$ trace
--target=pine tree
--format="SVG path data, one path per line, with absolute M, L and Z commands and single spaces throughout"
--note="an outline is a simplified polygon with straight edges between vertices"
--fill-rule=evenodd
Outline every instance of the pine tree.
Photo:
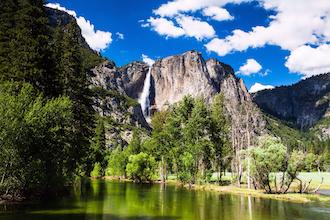
M 57 49 L 59 58 L 58 62 L 59 64 L 57 68 L 60 72 L 59 81 L 61 93 L 69 97 L 73 104 L 74 123 L 73 125 L 75 128 L 74 143 L 77 147 L 77 160 L 85 158 L 90 150 L 90 139 L 94 133 L 94 124 L 95 120 L 94 115 L 92 94 L 89 88 L 90 82 L 88 78 L 87 71 L 83 67 L 83 60 L 80 49 L 79 38 L 80 33 L 75 21 L 73 21 L 67 25 L 63 33 L 59 32 L 57 37 L 62 37 L 62 39 L 57 39 L 56 44 L 59 48 Z
M 1 12 L 0 37 L 1 42 L 0 47 L 0 80 L 10 80 L 27 82 L 31 83 L 42 91 L 49 97 L 54 91 L 52 87 L 53 83 L 54 70 L 55 64 L 50 46 L 51 33 L 48 24 L 48 19 L 43 0 L 30 1 L 28 0 L 10 0 L 8 1 L 1 1 L 1 11 L 4 10 L 5 14 Z
M 211 107 L 211 111 L 210 115 L 211 119 L 211 139 L 214 145 L 215 161 L 216 167 L 218 174 L 218 181 L 220 184 L 222 173 L 224 171 L 225 159 L 229 156 L 231 148 L 230 148 L 228 135 L 229 131 L 229 126 L 228 121 L 225 114 L 224 102 L 224 98 L 222 94 L 217 94 L 219 95 L 214 96 L 213 101 Z
M 107 151 L 106 144 L 105 129 L 104 122 L 102 117 L 98 117 L 95 130 L 95 134 L 93 138 L 92 139 L 92 147 L 94 154 L 93 162 L 98 163 L 101 165 L 102 171 L 104 171 L 107 165 L 107 157 L 106 159 Z
M 5 73 L 7 75 L 11 68 L 11 64 L 8 55 L 11 51 L 10 43 L 13 37 L 14 37 L 14 33 L 13 29 L 15 25 L 15 21 L 14 16 L 17 10 L 17 1 L 13 0 L 8 0 L 6 1 L 0 1 L 0 12 L 1 10 L 0 17 L 0 78 L 1 82 L 5 77 Z

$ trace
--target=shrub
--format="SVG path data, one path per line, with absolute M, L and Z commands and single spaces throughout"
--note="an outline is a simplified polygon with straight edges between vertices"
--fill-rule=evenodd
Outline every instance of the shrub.
M 157 164 L 156 163 L 155 158 L 143 152 L 141 152 L 141 153 L 129 156 L 129 162 L 126 167 L 126 171 L 128 176 L 132 179 L 137 182 L 151 181 L 155 175 L 156 169 Z
M 96 163 L 95 163 L 94 167 L 91 173 L 90 174 L 91 177 L 96 178 L 101 177 L 102 175 L 102 168 L 100 163 L 98 162 Z

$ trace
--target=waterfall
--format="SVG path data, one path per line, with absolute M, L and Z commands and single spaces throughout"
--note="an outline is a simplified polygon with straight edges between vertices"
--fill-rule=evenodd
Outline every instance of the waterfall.
M 143 114 L 147 121 L 149 121 L 150 117 L 150 109 L 149 111 L 150 105 L 150 101 L 149 96 L 150 96 L 151 78 L 151 67 L 149 67 L 149 69 L 145 79 L 143 89 L 138 101 L 139 101 L 140 104 L 142 109 Z

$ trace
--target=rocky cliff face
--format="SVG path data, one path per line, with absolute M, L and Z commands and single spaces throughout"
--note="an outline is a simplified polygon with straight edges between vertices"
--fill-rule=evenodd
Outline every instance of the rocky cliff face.
M 142 114 L 141 108 L 138 102 L 128 96 L 127 91 L 130 92 L 133 86 L 137 86 L 137 82 L 132 82 L 131 76 L 127 76 L 125 72 L 121 72 L 121 70 L 115 66 L 114 62 L 110 61 L 105 61 L 100 65 L 92 69 L 92 75 L 91 80 L 93 88 L 102 88 L 106 94 L 106 99 L 101 100 L 102 104 L 97 107 L 103 106 L 103 108 L 98 110 L 101 116 L 105 116 L 118 115 L 113 118 L 118 123 L 128 124 L 133 125 L 137 127 L 149 128 L 149 126 Z M 139 63 L 135 64 L 131 64 L 133 69 L 135 65 L 139 67 L 142 65 Z
M 46 7 L 46 11 L 48 15 L 49 21 L 50 26 L 54 28 L 59 27 L 65 28 L 68 24 L 72 22 L 76 23 L 76 22 L 75 18 L 67 13 L 66 12 L 51 8 Z M 89 46 L 82 35 L 82 34 L 80 34 L 79 42 L 82 47 L 94 52 Z M 78 25 L 76 27 L 79 32 L 81 33 L 81 29 L 80 29 Z
M 134 62 L 117 69 L 119 70 L 117 71 L 121 73 L 121 78 L 123 83 L 123 87 L 127 95 L 135 99 L 138 99 L 141 92 L 143 88 L 145 78 L 147 73 L 149 69 L 149 67 L 146 63 L 142 62 Z
M 110 61 L 106 61 L 92 70 L 92 78 L 91 76 L 92 88 L 96 94 L 94 99 L 95 101 L 94 108 L 98 113 L 100 115 L 107 119 L 107 130 L 106 134 L 108 145 L 120 145 L 124 146 L 130 142 L 134 128 L 138 128 L 150 130 L 150 128 L 144 117 L 140 106 L 138 102 L 128 96 L 127 92 L 133 91 L 132 88 L 138 87 L 139 78 L 143 77 L 142 70 L 144 65 L 140 63 L 132 63 L 126 68 L 117 68 L 114 62 Z M 128 69 L 137 70 L 135 73 L 130 73 Z
M 264 90 L 253 94 L 253 99 L 262 110 L 280 119 L 293 122 L 299 129 L 308 129 L 321 119 L 330 116 L 330 73 L 327 73 L 309 78 L 291 86 L 283 86 L 270 90 Z
M 154 96 L 153 104 L 155 105 L 157 109 L 162 109 L 166 105 L 171 105 L 181 100 L 185 96 L 189 94 L 195 97 L 200 96 L 208 100 L 217 92 L 213 85 L 213 83 L 207 69 L 206 62 L 198 52 L 190 51 L 181 55 L 173 56 L 158 60 L 152 65 L 151 74 L 153 80 Z
M 189 94 L 194 97 L 203 97 L 209 102 L 216 93 L 223 92 L 225 99 L 225 106 L 230 117 L 233 122 L 233 126 L 232 131 L 236 130 L 235 136 L 244 133 L 245 129 L 242 121 L 246 122 L 252 135 L 259 134 L 264 132 L 265 124 L 261 113 L 253 103 L 249 94 L 242 80 L 236 78 L 233 70 L 230 66 L 213 59 L 205 61 L 199 52 L 193 51 L 189 51 L 180 55 L 172 56 L 163 59 L 157 60 L 151 68 L 152 84 L 152 90 L 150 94 L 150 98 L 154 109 L 160 110 L 181 100 L 184 96 Z
M 149 97 L 152 107 L 155 111 L 164 109 L 173 104 L 181 100 L 184 96 L 189 95 L 196 97 L 202 97 L 210 103 L 213 96 L 221 91 L 224 95 L 225 101 L 225 106 L 229 116 L 233 123 L 232 130 L 233 136 L 240 137 L 241 142 L 244 138 L 246 129 L 250 130 L 251 135 L 257 135 L 263 133 L 265 128 L 265 122 L 260 111 L 255 106 L 242 80 L 236 78 L 233 70 L 230 66 L 213 59 L 205 61 L 199 52 L 193 51 L 189 51 L 185 53 L 157 60 L 152 66 L 150 71 L 151 75 L 151 87 Z M 140 62 L 134 62 L 118 69 L 113 62 L 108 61 L 93 69 L 94 76 L 92 79 L 94 85 L 99 86 L 109 91 L 117 91 L 124 95 L 127 95 L 137 100 L 142 92 L 145 78 L 149 68 L 147 64 Z M 143 127 L 148 127 L 141 113 L 140 105 L 136 107 L 129 121 L 135 123 Z M 126 124 L 128 119 L 124 119 L 118 115 L 119 110 L 106 113 L 106 115 L 112 115 L 117 114 L 118 123 L 124 121 Z M 114 99 L 102 100 L 103 106 L 109 103 L 107 108 L 113 107 Z

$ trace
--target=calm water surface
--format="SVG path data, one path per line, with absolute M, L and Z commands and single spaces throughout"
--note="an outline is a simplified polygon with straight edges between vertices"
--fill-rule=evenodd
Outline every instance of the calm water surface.
M 140 185 L 129 183 L 124 183 L 105 181 L 93 181 L 86 186 L 76 191 L 73 196 L 54 201 L 50 201 L 32 204 L 8 205 L 0 205 L 0 220 L 68 220 L 122 220 L 126 219 L 151 220 L 155 219 L 166 220 L 183 219 L 192 220 L 196 219 L 205 220 L 219 219 L 224 220 L 277 220 L 282 219 L 293 220 L 295 219 L 330 220 L 330 204 L 322 203 L 302 204 L 298 204 L 272 200 L 232 195 L 220 195 L 216 193 L 197 191 L 190 191 L 176 186 L 148 185 Z

